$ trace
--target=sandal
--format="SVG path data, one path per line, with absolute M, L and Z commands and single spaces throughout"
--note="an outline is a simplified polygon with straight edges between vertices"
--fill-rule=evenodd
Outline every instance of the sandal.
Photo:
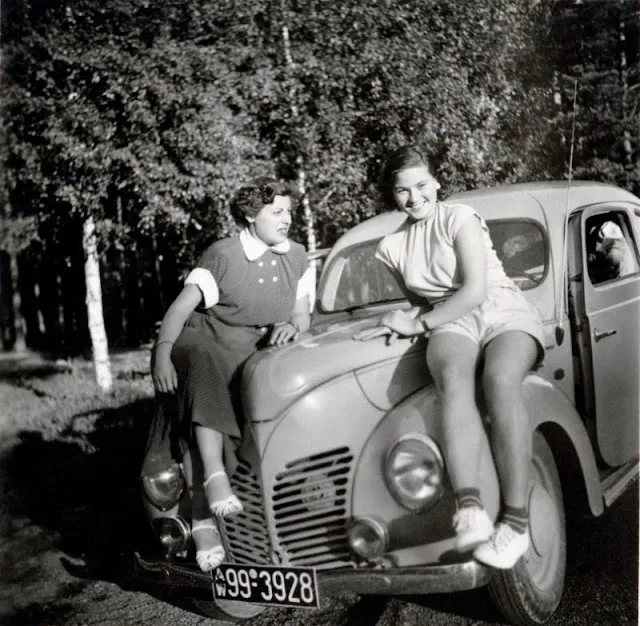
M 224 517 L 236 514 L 242 512 L 243 506 L 237 496 L 232 492 L 226 472 L 223 470 L 212 473 L 204 482 L 204 487 L 207 494 L 207 498 L 211 512 L 218 517 Z M 216 491 L 220 491 L 221 487 L 230 494 L 226 497 L 218 500 L 211 500 L 209 493 L 208 486 L 211 481 L 219 477 L 224 477 L 217 480 L 218 483 Z
M 219 544 L 211 548 L 200 550 L 196 549 L 196 560 L 200 569 L 204 572 L 208 572 L 218 567 L 225 557 L 225 551 L 222 543 L 217 543 Z M 216 525 L 208 521 L 200 523 L 196 522 L 192 524 L 192 535 L 197 531 L 208 530 L 212 530 L 215 538 L 219 541 L 220 537 L 219 531 Z

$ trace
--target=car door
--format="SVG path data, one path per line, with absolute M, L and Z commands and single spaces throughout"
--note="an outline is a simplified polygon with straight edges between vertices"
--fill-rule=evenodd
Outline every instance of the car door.
M 600 453 L 604 461 L 611 466 L 621 465 L 638 455 L 638 444 L 640 412 L 640 266 L 638 254 L 638 233 L 633 230 L 634 211 L 632 207 L 625 205 L 599 205 L 587 208 L 581 215 L 581 226 L 586 330 L 589 334 L 597 440 Z

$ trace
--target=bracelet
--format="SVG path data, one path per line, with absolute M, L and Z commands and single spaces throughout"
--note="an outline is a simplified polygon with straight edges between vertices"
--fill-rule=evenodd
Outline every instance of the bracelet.
M 300 326 L 297 323 L 293 321 L 289 321 L 288 324 L 292 325 L 298 334 L 299 333 L 301 332 Z
M 420 317 L 419 320 L 423 328 L 425 333 L 431 331 L 431 329 L 428 325 L 428 324 L 423 317 Z
M 174 343 L 174 341 L 168 340 L 164 340 L 157 342 L 155 345 L 156 348 L 162 344 L 169 344 L 173 345 Z

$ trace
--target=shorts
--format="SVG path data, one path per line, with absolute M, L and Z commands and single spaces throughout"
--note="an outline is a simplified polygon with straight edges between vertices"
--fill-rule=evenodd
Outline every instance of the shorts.
M 449 332 L 460 334 L 469 338 L 480 346 L 481 350 L 494 338 L 507 331 L 519 330 L 526 333 L 533 337 L 538 347 L 538 357 L 536 361 L 536 366 L 540 365 L 544 356 L 545 339 L 542 320 L 538 309 L 527 300 L 519 289 L 507 287 L 498 287 L 490 290 L 482 304 L 456 320 L 441 325 L 431 331 L 430 336 Z

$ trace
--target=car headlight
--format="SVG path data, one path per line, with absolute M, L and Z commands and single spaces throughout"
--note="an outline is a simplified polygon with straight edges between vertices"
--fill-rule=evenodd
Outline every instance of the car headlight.
M 389 489 L 398 503 L 412 512 L 422 512 L 438 501 L 443 492 L 444 465 L 440 451 L 434 441 L 428 437 L 417 433 L 412 433 L 404 436 L 395 441 L 389 450 L 386 463 L 385 474 Z
M 162 511 L 166 511 L 177 504 L 184 490 L 184 479 L 179 464 L 174 463 L 166 469 L 158 473 L 148 476 L 143 476 L 142 480 L 143 490 L 148 500 L 157 508 Z

